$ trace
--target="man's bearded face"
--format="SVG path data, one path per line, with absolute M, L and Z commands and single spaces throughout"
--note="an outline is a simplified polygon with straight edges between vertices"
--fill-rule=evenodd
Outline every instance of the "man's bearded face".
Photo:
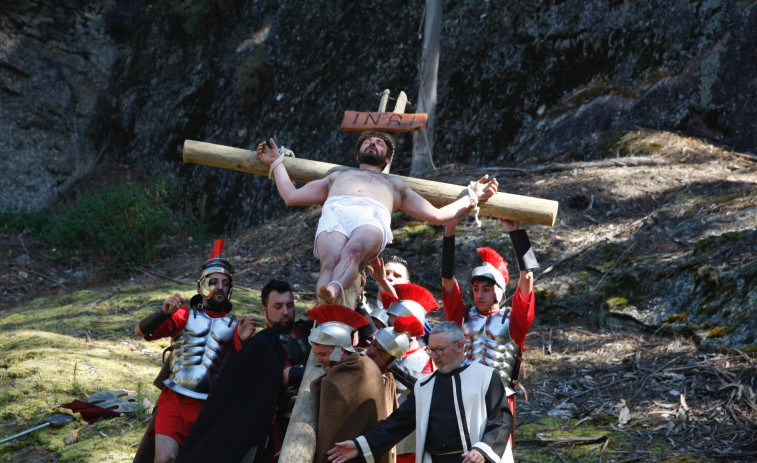
M 376 166 L 384 166 L 388 161 L 387 153 L 388 151 L 388 147 L 382 138 L 378 137 L 370 137 L 363 141 L 358 152 L 358 163 Z
M 280 293 L 274 290 L 268 296 L 267 305 L 263 307 L 263 313 L 267 322 L 272 328 L 281 333 L 288 334 L 292 329 L 294 324 L 295 312 L 294 300 L 291 292 Z
M 231 280 L 226 275 L 219 273 L 214 273 L 207 276 L 210 285 L 213 289 L 213 294 L 208 298 L 206 298 L 207 306 L 213 310 L 218 311 L 224 308 L 228 302 L 230 291 L 231 293 Z

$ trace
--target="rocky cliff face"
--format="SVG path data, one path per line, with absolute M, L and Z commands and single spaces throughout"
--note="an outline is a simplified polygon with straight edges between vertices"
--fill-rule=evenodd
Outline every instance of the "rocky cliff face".
M 416 2 L 193 1 L 88 1 L 44 2 L 5 0 L 0 2 L 2 49 L 0 56 L 0 116 L 3 138 L 0 207 L 30 208 L 51 203 L 104 157 L 150 171 L 176 171 L 194 202 L 211 193 L 234 208 L 207 211 L 219 228 L 239 230 L 283 209 L 269 180 L 181 162 L 181 148 L 185 138 L 247 148 L 271 136 L 305 158 L 350 164 L 355 135 L 338 131 L 343 110 L 376 110 L 375 93 L 387 88 L 415 98 L 424 9 Z M 753 2 L 723 1 L 649 1 L 572 0 L 531 2 L 444 2 L 434 160 L 438 164 L 510 165 L 555 159 L 596 158 L 610 154 L 618 136 L 634 125 L 684 132 L 748 151 L 757 151 L 755 85 L 757 11 Z M 410 137 L 403 137 L 393 170 L 405 174 L 409 165 Z
M 33 209 L 53 203 L 61 194 L 75 185 L 76 181 L 93 168 L 107 146 L 108 134 L 99 131 L 98 119 L 112 107 L 109 96 L 113 66 L 117 59 L 118 49 L 104 27 L 101 8 L 94 2 L 45 2 L 0 0 L 0 140 L 0 209 Z

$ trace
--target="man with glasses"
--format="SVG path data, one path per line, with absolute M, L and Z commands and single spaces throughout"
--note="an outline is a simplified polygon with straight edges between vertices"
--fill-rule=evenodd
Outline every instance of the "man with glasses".
M 417 382 L 412 393 L 402 405 L 384 421 L 355 439 L 337 443 L 328 453 L 330 462 L 343 463 L 360 456 L 368 462 L 390 450 L 394 445 L 413 430 L 417 432 L 416 445 L 416 462 L 455 463 L 514 462 L 510 443 L 513 421 L 507 402 L 504 385 L 497 371 L 483 364 L 466 361 L 464 353 L 464 335 L 461 328 L 454 322 L 442 322 L 432 329 L 426 349 L 438 370 Z

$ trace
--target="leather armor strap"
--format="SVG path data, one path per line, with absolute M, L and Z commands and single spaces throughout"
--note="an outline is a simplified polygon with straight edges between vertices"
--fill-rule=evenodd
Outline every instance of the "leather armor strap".
M 371 339 L 376 333 L 378 331 L 372 318 L 370 312 L 363 302 L 359 298 L 356 308 L 356 312 L 363 316 L 367 319 L 369 323 L 357 329 L 360 342 L 363 342 Z
M 283 343 L 286 357 L 290 364 L 297 365 L 305 362 L 310 352 L 310 345 L 306 342 L 308 337 L 304 336 L 299 338 L 292 338 L 285 335 L 280 335 L 288 339 Z
M 445 236 L 443 239 L 443 243 L 441 269 L 441 277 L 447 279 L 454 279 L 455 263 L 455 237 L 454 236 Z
M 165 314 L 161 308 L 152 314 L 144 318 L 139 324 L 140 331 L 145 335 L 149 335 L 153 333 L 160 325 L 172 316 Z
M 531 270 L 539 268 L 539 264 L 535 256 L 529 239 L 525 230 L 521 229 L 509 232 L 510 238 L 513 245 L 515 256 L 520 270 Z

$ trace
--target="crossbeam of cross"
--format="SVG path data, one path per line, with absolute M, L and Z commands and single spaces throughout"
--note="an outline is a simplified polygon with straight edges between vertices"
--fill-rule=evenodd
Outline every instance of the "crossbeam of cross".
M 497 192 L 494 196 L 479 204 L 481 215 L 549 226 L 554 226 L 558 209 L 558 202 L 550 200 L 501 192 Z M 182 159 L 187 162 L 240 171 L 259 175 L 268 176 L 269 167 L 257 159 L 256 152 L 249 150 L 191 140 L 185 140 Z M 467 194 L 467 186 L 456 185 L 410 177 L 398 176 L 406 182 L 408 186 L 435 206 L 441 207 Z M 283 162 L 291 179 L 296 182 L 305 183 L 325 177 L 336 170 L 352 169 L 351 167 L 300 158 L 286 157 Z

